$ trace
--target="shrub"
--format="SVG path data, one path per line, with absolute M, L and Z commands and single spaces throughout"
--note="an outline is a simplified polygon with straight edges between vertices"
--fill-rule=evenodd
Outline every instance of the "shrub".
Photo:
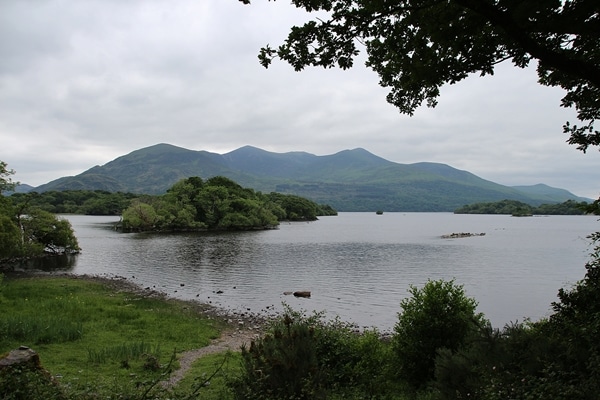
M 242 347 L 243 369 L 243 376 L 234 385 L 235 396 L 239 399 L 258 399 L 262 398 L 277 399 L 305 399 L 312 398 L 319 385 L 319 367 L 317 362 L 314 335 L 314 327 L 305 321 L 295 319 L 288 313 L 279 321 L 272 326 L 269 333 L 256 341 L 252 341 L 249 348 Z
M 6 400 L 67 400 L 67 397 L 56 383 L 47 372 L 40 368 L 25 365 L 21 366 L 14 366 L 0 370 L 0 398 Z
M 421 289 L 411 286 L 409 291 L 413 297 L 405 299 L 401 302 L 402 311 L 394 328 L 393 349 L 397 364 L 399 377 L 404 380 L 415 389 L 421 388 L 434 377 L 436 355 L 443 348 L 454 352 L 463 345 L 469 336 L 475 334 L 484 323 L 483 315 L 476 313 L 477 302 L 473 299 L 466 296 L 463 287 L 455 284 L 454 281 L 430 280 Z
M 283 316 L 275 322 L 266 335 L 251 343 L 250 347 L 242 350 L 243 363 L 241 377 L 232 384 L 237 399 L 305 399 L 328 398 L 379 398 L 386 395 L 389 385 L 385 375 L 388 346 L 382 341 L 378 332 L 374 330 L 358 334 L 352 325 L 337 320 L 329 322 L 323 320 L 322 315 L 318 313 L 308 317 L 287 309 Z

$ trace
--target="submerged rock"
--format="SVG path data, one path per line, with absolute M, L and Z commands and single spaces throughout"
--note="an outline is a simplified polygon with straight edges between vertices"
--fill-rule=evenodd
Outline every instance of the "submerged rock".
M 485 236 L 485 233 L 476 233 L 463 232 L 459 233 L 454 233 L 443 235 L 440 237 L 444 239 L 461 238 L 477 236 Z
M 310 298 L 311 296 L 311 292 L 309 291 L 297 291 L 292 294 L 296 297 Z

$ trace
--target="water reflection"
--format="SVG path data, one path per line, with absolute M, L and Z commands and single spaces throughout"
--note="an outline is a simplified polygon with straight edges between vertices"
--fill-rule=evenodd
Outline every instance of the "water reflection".
M 68 272 L 72 270 L 76 264 L 78 258 L 78 254 L 64 254 L 60 255 L 49 255 L 39 258 L 30 259 L 14 263 L 8 267 L 16 271 L 20 271 L 37 270 L 47 272 L 53 272 L 57 271 L 64 272 Z

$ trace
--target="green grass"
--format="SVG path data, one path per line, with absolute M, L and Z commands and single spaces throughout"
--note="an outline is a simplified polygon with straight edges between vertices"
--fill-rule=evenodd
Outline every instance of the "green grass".
M 5 280 L 0 289 L 0 355 L 24 344 L 39 353 L 42 365 L 50 372 L 71 395 L 78 393 L 79 398 L 92 397 L 99 394 L 107 398 L 115 393 L 125 393 L 136 390 L 159 378 L 175 353 L 208 345 L 211 339 L 218 337 L 225 324 L 215 319 L 210 319 L 198 312 L 198 306 L 178 301 L 161 298 L 153 298 L 129 291 L 120 291 L 97 281 L 64 277 L 37 277 Z
M 229 388 L 227 383 L 242 373 L 242 362 L 241 353 L 228 351 L 223 353 L 207 355 L 194 362 L 190 371 L 177 387 L 176 393 L 198 393 L 200 398 L 204 400 L 234 400 L 232 391 Z M 211 383 L 206 384 L 207 380 Z

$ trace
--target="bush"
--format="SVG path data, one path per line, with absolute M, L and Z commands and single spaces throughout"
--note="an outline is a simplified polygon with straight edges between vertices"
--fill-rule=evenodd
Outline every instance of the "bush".
M 27 365 L 21 365 L 5 368 L 0 370 L 0 398 L 6 400 L 67 400 L 67 396 L 62 391 L 55 381 L 51 377 L 48 372 L 39 367 Z
M 379 333 L 373 330 L 358 334 L 352 325 L 338 321 L 325 322 L 320 314 L 307 317 L 287 309 L 283 316 L 275 322 L 266 335 L 251 343 L 250 347 L 242 350 L 243 363 L 241 377 L 231 383 L 237 399 L 306 399 L 329 398 L 380 398 L 385 395 L 389 388 L 386 375 L 387 345 L 380 338 Z
M 319 366 L 317 361 L 313 327 L 305 321 L 296 319 L 288 313 L 279 321 L 272 326 L 269 333 L 256 341 L 252 341 L 249 348 L 242 347 L 243 369 L 243 376 L 234 385 L 235 396 L 239 399 L 309 399 L 313 397 L 319 386 Z
M 452 281 L 427 281 L 422 290 L 412 286 L 409 291 L 413 297 L 405 299 L 401 302 L 402 311 L 394 328 L 393 349 L 397 364 L 399 377 L 416 389 L 422 388 L 425 384 L 434 378 L 436 356 L 441 349 L 457 350 L 484 325 L 483 315 L 476 313 L 477 302 L 473 299 L 466 296 L 462 286 L 457 285 Z

